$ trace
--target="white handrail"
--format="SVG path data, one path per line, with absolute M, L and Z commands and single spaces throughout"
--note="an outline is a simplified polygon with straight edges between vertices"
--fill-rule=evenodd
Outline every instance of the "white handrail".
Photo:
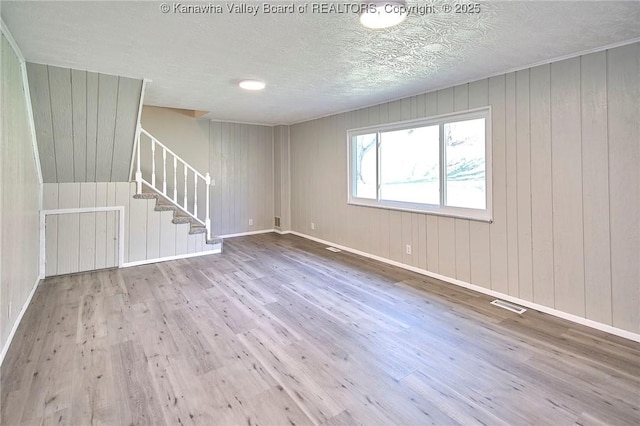
M 152 135 L 140 126 L 139 126 L 136 133 L 136 160 L 137 164 L 136 175 L 136 190 L 137 194 L 142 193 L 142 185 L 143 183 L 152 188 L 168 201 L 172 203 L 178 208 L 206 227 L 207 235 L 207 240 L 211 240 L 210 207 L 210 191 L 211 179 L 208 172 L 204 175 L 196 170 Z M 142 139 L 141 134 L 145 134 L 150 139 L 152 156 L 151 159 L 151 182 L 147 181 L 143 176 L 141 166 L 140 152 Z M 203 222 L 198 216 L 198 179 L 203 179 L 206 189 L 206 199 L 205 214 L 206 219 Z M 156 144 L 162 149 L 163 160 L 162 181 L 161 185 L 156 185 L 156 169 L 155 158 Z M 177 184 L 178 162 L 182 163 L 184 174 L 184 196 L 182 205 L 178 202 L 177 195 Z M 167 173 L 166 166 L 167 154 L 173 156 L 173 166 L 174 171 L 172 196 L 168 195 L 167 180 Z M 190 171 L 194 177 L 193 196 L 193 210 L 189 209 L 188 175 Z
M 203 175 L 195 169 L 189 165 L 189 164 L 176 154 L 170 149 L 163 144 L 156 138 L 144 129 L 144 128 L 140 128 L 141 133 L 143 133 L 158 144 L 170 154 L 174 157 L 179 161 L 185 165 L 194 173 L 198 175 L 201 179 L 206 179 L 205 175 Z

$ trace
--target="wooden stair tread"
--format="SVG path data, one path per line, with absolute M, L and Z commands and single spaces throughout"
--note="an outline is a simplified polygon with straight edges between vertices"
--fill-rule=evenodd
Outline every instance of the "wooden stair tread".
M 143 192 L 139 194 L 134 194 L 133 199 L 156 199 L 154 210 L 159 212 L 166 211 L 173 211 L 172 223 L 177 224 L 190 224 L 189 234 L 206 234 L 207 232 L 206 227 L 190 215 L 183 211 L 180 207 L 157 192 L 152 188 L 145 186 L 143 188 Z M 208 245 L 222 245 L 224 239 L 214 236 L 210 239 L 205 236 L 205 243 Z

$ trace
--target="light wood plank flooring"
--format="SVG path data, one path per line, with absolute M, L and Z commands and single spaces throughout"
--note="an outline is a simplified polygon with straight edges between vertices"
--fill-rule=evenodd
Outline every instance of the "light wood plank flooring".
M 13 342 L 1 371 L 1 424 L 172 424 L 242 425 L 365 424 L 370 425 L 477 424 L 499 425 L 632 424 L 640 423 L 640 345 L 530 310 L 521 316 L 489 305 L 491 298 L 350 254 L 328 252 L 323 246 L 297 237 L 268 234 L 226 240 L 224 254 L 116 270 L 111 270 L 47 279 L 38 289 Z

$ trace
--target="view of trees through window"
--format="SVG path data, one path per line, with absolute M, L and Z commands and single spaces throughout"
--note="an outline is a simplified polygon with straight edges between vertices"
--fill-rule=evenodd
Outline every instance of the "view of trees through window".
M 461 121 L 444 124 L 444 138 L 446 165 L 446 205 L 450 206 L 479 209 L 486 209 L 485 180 L 485 119 L 475 119 L 473 120 Z
M 352 139 L 353 197 L 383 202 L 406 203 L 424 205 L 445 206 L 486 210 L 486 168 L 485 153 L 486 117 L 455 121 L 446 121 L 429 125 L 380 131 L 356 135 Z M 445 165 L 440 165 L 443 158 Z
M 440 197 L 439 170 L 439 126 L 432 126 L 385 132 L 381 132 L 381 199 L 424 204 L 439 204 Z

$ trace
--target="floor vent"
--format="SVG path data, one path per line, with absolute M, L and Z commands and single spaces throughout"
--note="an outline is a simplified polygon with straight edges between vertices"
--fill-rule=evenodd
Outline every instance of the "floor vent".
M 491 304 L 516 313 L 519 314 L 526 312 L 526 309 L 522 307 L 500 300 L 497 299 L 490 302 Z
M 329 246 L 330 247 L 326 247 L 327 250 L 334 252 L 341 252 L 341 250 L 337 248 Z

